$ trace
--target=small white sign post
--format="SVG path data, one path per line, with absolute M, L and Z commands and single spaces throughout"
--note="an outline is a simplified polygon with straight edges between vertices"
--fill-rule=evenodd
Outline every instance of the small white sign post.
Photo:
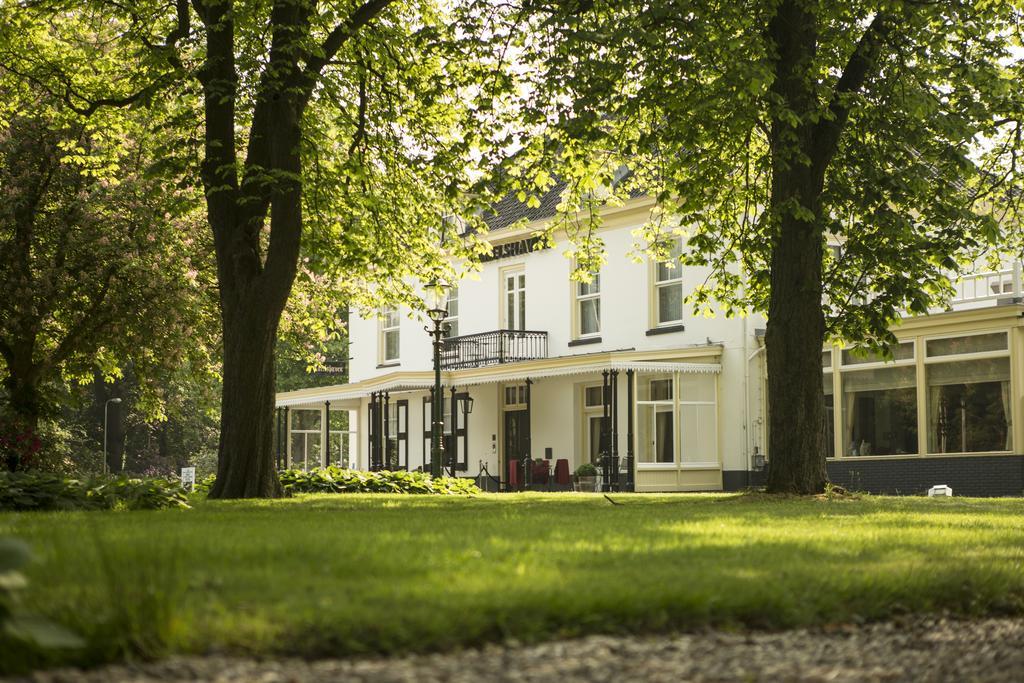
M 187 486 L 190 492 L 194 491 L 196 476 L 196 467 L 186 467 L 181 469 L 181 483 L 183 488 Z

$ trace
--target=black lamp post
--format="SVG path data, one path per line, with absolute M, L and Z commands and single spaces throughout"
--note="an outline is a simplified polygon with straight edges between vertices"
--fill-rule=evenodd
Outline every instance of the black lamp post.
M 424 328 L 433 338 L 434 389 L 432 402 L 431 459 L 431 475 L 437 477 L 443 474 L 444 447 L 443 442 L 443 404 L 444 398 L 441 383 L 440 355 L 443 337 L 449 326 L 443 323 L 448 314 L 447 308 L 450 285 L 439 281 L 427 283 L 426 290 L 427 313 L 434 326 Z

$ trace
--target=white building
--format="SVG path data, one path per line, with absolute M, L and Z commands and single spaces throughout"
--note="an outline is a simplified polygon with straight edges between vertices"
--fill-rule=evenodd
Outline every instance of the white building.
M 482 485 L 565 487 L 567 474 L 584 462 L 605 463 L 605 485 L 622 490 L 661 491 L 734 490 L 762 481 L 766 462 L 763 318 L 695 317 L 682 302 L 692 287 L 706 279 L 701 269 L 630 260 L 634 231 L 648 219 L 653 202 L 643 197 L 606 212 L 601 230 L 609 261 L 592 284 L 572 282 L 564 243 L 542 250 L 531 236 L 553 215 L 557 196 L 550 192 L 537 210 L 519 206 L 497 220 L 488 237 L 494 248 L 477 279 L 464 279 L 453 293 L 449 310 L 451 330 L 442 355 L 446 451 L 461 475 L 480 478 Z M 914 493 L 937 483 L 951 484 L 957 493 L 1021 495 L 1024 484 L 1024 357 L 1019 267 L 964 277 L 950 311 L 907 320 L 895 330 L 901 341 L 894 363 L 878 363 L 838 349 L 823 352 L 830 420 L 829 472 L 834 481 L 862 489 Z M 431 342 L 423 318 L 402 309 L 367 318 L 351 315 L 349 384 L 279 394 L 279 462 L 310 468 L 323 464 L 324 416 L 330 413 L 329 462 L 362 469 L 430 469 L 430 399 L 433 382 Z M 501 227 L 525 212 L 531 223 L 521 228 Z

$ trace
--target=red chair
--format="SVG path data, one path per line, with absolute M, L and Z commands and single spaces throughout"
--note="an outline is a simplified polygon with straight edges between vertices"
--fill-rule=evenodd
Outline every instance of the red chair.
M 549 480 L 550 472 L 550 465 L 548 460 L 543 459 L 533 460 L 531 476 L 533 483 L 547 485 Z
M 510 459 L 508 462 L 508 482 L 509 488 L 514 490 L 519 488 L 519 459 Z
M 554 470 L 554 476 L 555 482 L 559 485 L 563 485 L 567 486 L 571 484 L 571 480 L 569 470 L 569 464 L 567 459 L 557 459 Z

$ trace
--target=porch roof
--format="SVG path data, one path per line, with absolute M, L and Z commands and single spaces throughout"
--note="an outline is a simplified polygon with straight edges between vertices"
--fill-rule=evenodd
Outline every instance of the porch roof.
M 622 351 L 593 353 L 534 360 L 476 368 L 442 372 L 442 383 L 459 387 L 521 381 L 525 380 L 599 373 L 604 371 L 677 372 L 700 374 L 718 374 L 721 370 L 721 364 L 716 362 L 699 362 L 684 360 L 687 356 L 702 360 L 720 357 L 722 345 L 708 345 L 670 351 L 636 352 L 631 349 Z M 318 408 L 327 400 L 336 408 L 358 409 L 357 401 L 379 391 L 395 393 L 426 390 L 433 386 L 434 379 L 432 371 L 408 371 L 394 373 L 350 384 L 313 388 L 277 394 L 277 407 Z

